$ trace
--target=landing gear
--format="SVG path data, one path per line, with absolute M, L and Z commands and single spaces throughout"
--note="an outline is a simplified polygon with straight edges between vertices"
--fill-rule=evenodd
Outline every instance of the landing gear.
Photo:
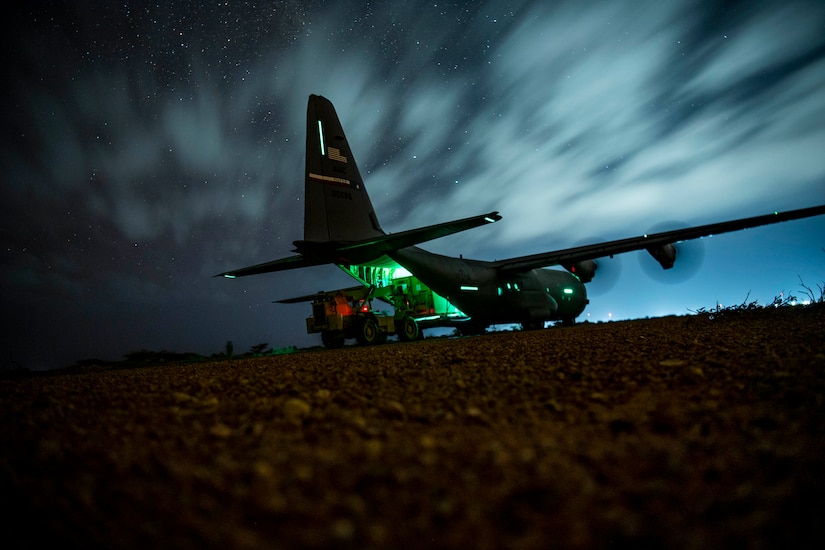
M 379 344 L 386 340 L 386 333 L 380 332 L 376 321 L 371 317 L 366 317 L 359 321 L 356 334 L 356 338 L 359 344 L 366 345 L 370 345 Z
M 408 315 L 403 317 L 397 330 L 397 333 L 400 339 L 404 341 L 413 341 L 419 339 L 421 334 L 418 325 L 414 319 Z
M 471 321 L 467 321 L 462 323 L 458 328 L 459 333 L 463 336 L 469 336 L 482 335 L 486 333 L 487 325 L 485 324 Z

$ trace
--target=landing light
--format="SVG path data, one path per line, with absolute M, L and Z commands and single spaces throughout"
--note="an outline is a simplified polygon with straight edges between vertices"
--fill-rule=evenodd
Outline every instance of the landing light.
M 563 291 L 564 294 L 573 294 L 573 289 L 569 288 L 564 288 Z
M 483 220 L 489 223 L 494 223 L 496 220 L 488 216 L 485 216 Z
M 465 291 L 477 291 L 480 289 L 476 286 L 470 286 L 462 285 L 461 287 L 460 285 L 460 290 Z
M 229 274 L 224 274 L 223 276 L 226 278 L 231 279 L 235 279 L 236 277 L 235 275 Z

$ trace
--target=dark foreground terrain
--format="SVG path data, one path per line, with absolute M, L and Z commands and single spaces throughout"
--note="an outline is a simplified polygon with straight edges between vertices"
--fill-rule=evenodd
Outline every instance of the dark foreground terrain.
M 0 494 L 5 548 L 60 543 L 61 547 L 289 548 L 306 547 L 387 547 L 510 548 L 659 546 L 683 548 L 742 547 L 825 548 L 825 306 L 812 306 L 591 325 L 537 331 L 229 361 L 0 379 Z

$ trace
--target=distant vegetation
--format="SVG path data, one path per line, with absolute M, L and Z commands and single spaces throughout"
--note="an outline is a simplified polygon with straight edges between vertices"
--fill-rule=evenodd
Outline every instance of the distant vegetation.
M 262 343 L 252 346 L 248 352 L 241 354 L 235 354 L 232 341 L 227 341 L 225 347 L 225 351 L 213 354 L 209 357 L 193 353 L 177 353 L 165 351 L 158 352 L 143 350 L 128 353 L 124 357 L 126 363 L 153 363 L 176 362 L 193 362 L 229 358 L 244 358 L 286 354 L 295 352 L 298 349 L 294 346 L 283 348 L 271 348 L 268 343 Z
M 741 305 L 723 306 L 717 303 L 716 307 L 708 308 L 700 308 L 697 310 L 688 310 L 693 314 L 706 316 L 709 318 L 713 318 L 728 314 L 762 310 L 772 308 L 784 307 L 803 306 L 814 304 L 825 304 L 825 283 L 821 284 L 817 284 L 817 291 L 806 285 L 800 276 L 801 295 L 802 299 L 792 294 L 786 294 L 783 292 L 774 297 L 773 301 L 766 305 L 761 305 L 755 300 L 749 301 L 750 293 L 749 291 Z
M 81 360 L 65 370 L 74 371 L 109 370 L 113 368 L 131 368 L 150 365 L 166 364 L 193 363 L 218 360 L 256 357 L 289 354 L 299 350 L 294 346 L 279 348 L 271 348 L 268 343 L 262 343 L 252 346 L 248 352 L 241 354 L 234 354 L 234 346 L 230 340 L 226 342 L 225 351 L 206 356 L 194 352 L 178 353 L 164 350 L 160 351 L 140 350 L 127 353 L 122 361 L 107 361 L 93 358 Z
M 803 293 L 806 297 L 806 299 L 812 303 L 825 303 L 825 283 L 821 284 L 817 284 L 818 294 L 805 284 L 801 277 L 799 277 L 800 285 L 803 289 Z

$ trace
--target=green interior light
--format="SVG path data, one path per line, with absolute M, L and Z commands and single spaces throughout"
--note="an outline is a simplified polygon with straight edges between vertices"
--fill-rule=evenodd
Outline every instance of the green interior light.
M 406 268 L 401 267 L 394 269 L 392 272 L 391 278 L 394 279 L 405 277 L 409 277 L 412 275 Z

